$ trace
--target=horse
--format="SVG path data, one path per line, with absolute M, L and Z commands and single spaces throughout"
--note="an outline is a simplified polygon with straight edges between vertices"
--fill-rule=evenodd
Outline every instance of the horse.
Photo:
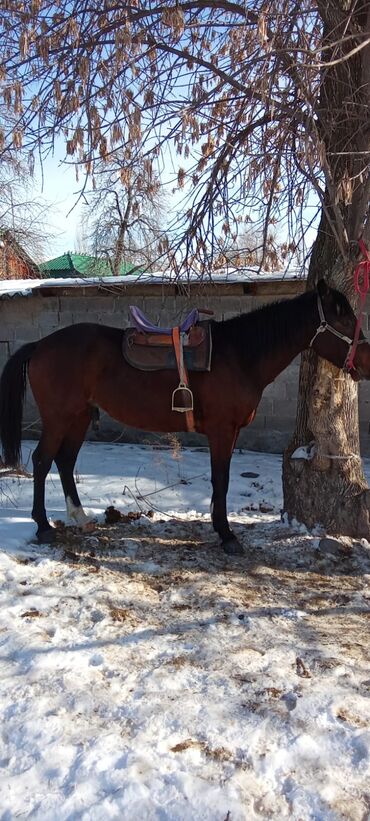
M 60 329 L 38 341 L 25 344 L 12 355 L 4 367 L 0 382 L 0 436 L 6 465 L 18 465 L 21 455 L 22 416 L 27 376 L 42 420 L 41 436 L 33 454 L 34 495 L 32 513 L 40 542 L 51 542 L 55 533 L 47 518 L 45 507 L 45 480 L 54 459 L 59 473 L 69 517 L 80 525 L 87 521 L 77 491 L 73 473 L 76 460 L 91 420 L 92 408 L 99 407 L 121 423 L 156 432 L 186 432 L 185 414 L 172 410 L 170 398 L 178 380 L 175 369 L 145 372 L 127 363 L 121 354 L 124 330 L 98 324 L 82 323 Z M 354 380 L 370 379 L 370 346 L 361 331 L 358 342 L 354 342 L 356 317 L 346 297 L 320 280 L 316 288 L 293 298 L 271 303 L 251 312 L 222 321 L 210 320 L 212 335 L 212 362 L 210 371 L 189 373 L 189 382 L 194 398 L 194 426 L 196 431 L 207 436 L 210 452 L 212 492 L 211 511 L 212 524 L 227 555 L 243 555 L 244 549 L 229 526 L 226 503 L 229 480 L 230 462 L 239 431 L 254 419 L 264 388 L 278 376 L 301 351 L 310 348 L 338 368 L 347 369 Z

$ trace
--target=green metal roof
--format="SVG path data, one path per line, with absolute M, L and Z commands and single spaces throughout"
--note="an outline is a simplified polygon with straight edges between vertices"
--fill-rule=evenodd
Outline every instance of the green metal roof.
M 83 277 L 103 277 L 112 276 L 112 270 L 107 260 L 99 259 L 89 255 L 71 253 L 68 252 L 60 256 L 40 264 L 39 269 L 48 277 L 53 277 L 57 276 L 66 277 L 70 277 L 76 274 Z M 130 263 L 121 263 L 119 274 L 121 276 L 129 274 L 135 266 Z

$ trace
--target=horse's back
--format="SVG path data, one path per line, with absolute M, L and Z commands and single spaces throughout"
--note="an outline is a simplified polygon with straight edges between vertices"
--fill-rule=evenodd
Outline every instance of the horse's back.
M 38 347 L 44 351 L 50 348 L 69 346 L 71 344 L 76 345 L 76 351 L 87 343 L 90 344 L 94 341 L 98 342 L 108 339 L 116 342 L 122 340 L 123 330 L 118 328 L 96 323 L 87 323 L 78 323 L 66 326 L 55 331 L 41 339 Z
M 59 413 L 62 406 L 66 411 L 75 413 L 77 408 L 83 407 L 93 394 L 98 373 L 106 362 L 118 366 L 121 356 L 122 330 L 109 326 L 92 323 L 77 323 L 60 329 L 41 339 L 30 360 L 28 373 L 31 388 L 42 415 L 51 414 L 54 408 Z

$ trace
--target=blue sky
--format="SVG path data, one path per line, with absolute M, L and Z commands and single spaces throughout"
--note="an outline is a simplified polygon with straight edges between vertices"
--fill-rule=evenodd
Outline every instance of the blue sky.
M 40 173 L 35 177 L 33 192 L 36 197 L 41 196 L 48 204 L 46 234 L 51 237 L 45 249 L 45 259 L 55 257 L 67 251 L 73 251 L 77 248 L 78 234 L 78 229 L 81 217 L 81 202 L 78 202 L 78 192 L 80 185 L 76 180 L 74 168 L 67 166 L 61 166 L 60 161 L 56 158 L 49 157 L 44 163 L 43 170 L 43 178 Z
M 53 258 L 68 251 L 81 250 L 81 232 L 80 228 L 82 215 L 84 211 L 83 201 L 79 197 L 84 180 L 83 176 L 77 181 L 74 165 L 62 164 L 61 159 L 64 154 L 62 146 L 60 156 L 50 156 L 43 162 L 43 173 L 35 174 L 32 190 L 35 197 L 41 197 L 49 204 L 45 235 L 52 237 L 45 248 L 45 259 Z M 172 192 L 176 179 L 176 175 L 169 162 L 161 178 L 165 180 L 165 193 L 168 200 L 168 208 L 177 206 L 179 197 Z

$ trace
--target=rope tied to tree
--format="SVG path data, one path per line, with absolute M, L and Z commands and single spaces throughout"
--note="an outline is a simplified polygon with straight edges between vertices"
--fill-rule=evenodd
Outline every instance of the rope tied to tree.
M 360 298 L 360 309 L 356 324 L 352 346 L 347 361 L 347 370 L 350 371 L 354 366 L 354 359 L 356 352 L 364 314 L 364 306 L 369 288 L 370 272 L 370 253 L 362 239 L 359 239 L 358 244 L 363 258 L 357 265 L 354 271 L 354 284 L 355 290 Z

